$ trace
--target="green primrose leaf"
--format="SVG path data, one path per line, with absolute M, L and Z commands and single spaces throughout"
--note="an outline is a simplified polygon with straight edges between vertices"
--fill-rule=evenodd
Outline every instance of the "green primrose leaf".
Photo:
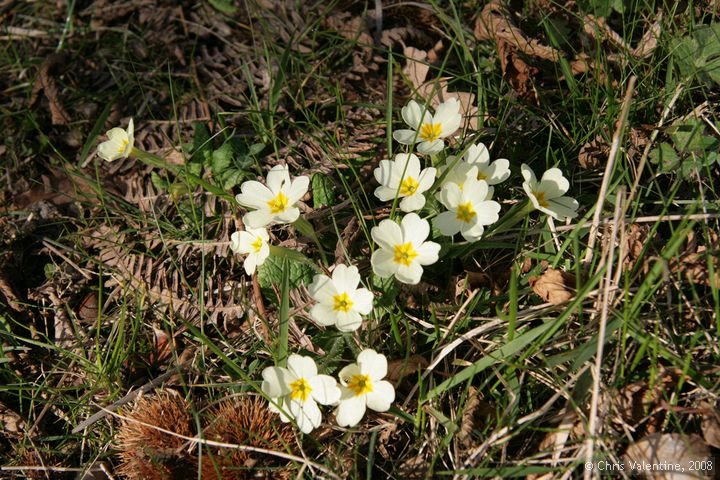
M 315 173 L 312 177 L 311 181 L 313 196 L 313 208 L 319 208 L 325 206 L 332 206 L 335 202 L 334 185 L 328 176 L 323 173 Z
M 258 267 L 258 281 L 261 288 L 267 289 L 274 285 L 280 285 L 283 278 L 283 257 L 271 254 L 262 265 Z M 308 285 L 312 282 L 314 271 L 308 264 L 288 256 L 286 258 L 288 262 L 289 269 L 288 271 L 290 288 L 297 288 L 303 283 Z
M 213 174 L 219 176 L 229 168 L 232 162 L 233 152 L 232 147 L 230 143 L 226 143 L 212 153 L 212 163 L 211 163 Z
M 708 25 L 704 25 L 697 28 L 688 36 L 675 40 L 671 45 L 671 52 L 680 72 L 683 77 L 692 76 L 709 86 L 714 82 L 720 84 L 720 22 Z
M 659 166 L 662 172 L 666 173 L 671 171 L 679 165 L 680 159 L 671 144 L 663 143 L 651 151 L 649 157 L 651 161 Z

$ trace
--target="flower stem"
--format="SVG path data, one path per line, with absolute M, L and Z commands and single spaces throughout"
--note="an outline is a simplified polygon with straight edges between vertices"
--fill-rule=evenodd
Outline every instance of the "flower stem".
M 323 263 L 325 266 L 329 266 L 325 252 L 314 229 L 312 225 L 309 221 L 302 217 L 298 217 L 298 218 L 293 224 L 298 231 L 302 234 L 308 237 L 316 244 Z

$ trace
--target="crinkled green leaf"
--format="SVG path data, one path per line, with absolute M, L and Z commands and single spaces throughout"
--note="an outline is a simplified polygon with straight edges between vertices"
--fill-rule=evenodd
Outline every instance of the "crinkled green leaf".
M 313 196 L 313 208 L 319 208 L 325 206 L 332 206 L 335 202 L 334 185 L 328 176 L 323 173 L 315 173 L 312 177 L 311 181 Z
M 671 50 L 682 77 L 693 76 L 707 84 L 716 83 L 720 84 L 720 22 L 708 25 L 704 25 L 697 28 L 689 35 L 683 38 L 675 40 L 671 45 Z
M 224 172 L 222 176 L 222 185 L 224 190 L 229 191 L 237 185 L 242 182 L 245 176 L 245 172 L 235 169 L 229 169 Z
M 225 143 L 219 148 L 212 152 L 212 162 L 211 164 L 213 173 L 216 177 L 222 175 L 230 166 L 232 162 L 233 152 L 231 145 L 229 143 Z
M 658 164 L 662 172 L 667 172 L 671 171 L 678 166 L 680 159 L 672 145 L 667 143 L 663 143 L 651 151 L 649 157 L 652 162 Z
M 256 144 L 252 144 L 249 148 L 249 155 L 254 156 L 258 154 L 265 148 L 265 144 L 263 143 L 254 143 Z
M 191 162 L 197 162 L 202 163 L 205 161 L 206 155 L 210 155 L 212 148 L 211 135 L 209 129 L 206 124 L 198 122 L 194 124 L 195 133 L 193 141 Z
M 282 280 L 282 266 L 283 258 L 276 255 L 270 255 L 261 266 L 258 267 L 258 281 L 261 288 L 265 289 L 270 288 L 273 284 L 279 285 Z M 303 262 L 298 261 L 292 258 L 286 257 L 289 264 L 289 283 L 291 288 L 297 288 L 303 283 L 308 285 L 312 283 L 314 272 L 310 266 Z
M 168 186 L 168 184 L 167 180 L 161 177 L 157 172 L 153 170 L 151 173 L 151 181 L 155 188 L 162 191 L 167 190 Z
M 691 118 L 669 128 L 668 132 L 674 144 L 678 151 L 683 152 L 699 151 L 702 152 L 712 150 L 718 148 L 718 142 L 716 138 L 704 134 L 705 130 L 705 125 L 702 120 L 695 118 Z
M 217 10 L 227 15 L 234 15 L 238 10 L 236 6 L 234 6 L 232 0 L 209 0 L 209 3 Z

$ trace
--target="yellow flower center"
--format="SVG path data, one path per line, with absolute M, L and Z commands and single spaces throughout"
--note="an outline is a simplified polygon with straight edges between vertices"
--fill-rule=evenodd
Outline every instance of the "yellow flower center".
M 312 391 L 311 387 L 305 378 L 302 377 L 289 384 L 291 391 L 290 395 L 292 400 L 299 400 L 304 403 Z
M 352 376 L 347 386 L 356 395 L 354 396 L 359 396 L 373 391 L 372 382 L 369 376 L 364 374 L 357 374 Z
M 415 250 L 411 242 L 406 243 L 401 245 L 395 245 L 394 250 L 394 262 L 401 264 L 405 266 L 409 266 L 418 254 Z
M 263 244 L 263 240 L 261 237 L 257 237 L 256 239 L 251 245 L 255 253 L 259 253 L 261 249 Z
M 456 218 L 466 223 L 470 223 L 476 214 L 471 202 L 469 202 L 462 204 L 458 205 L 456 213 Z
M 541 207 L 545 208 L 549 208 L 549 204 L 545 198 L 545 192 L 539 191 L 532 191 L 533 195 L 535 196 L 538 203 Z
M 478 180 L 486 180 L 487 178 L 487 177 L 484 173 L 480 172 L 478 172 L 477 177 Z
M 418 190 L 419 184 L 414 178 L 410 177 L 406 177 L 401 183 L 400 188 L 400 195 L 405 196 L 409 196 L 413 194 Z
M 122 141 L 121 139 L 121 144 L 117 151 L 118 154 L 124 154 L 126 148 L 129 143 L 129 139 L 123 139 Z
M 442 132 L 442 128 L 441 124 L 437 123 L 438 124 L 430 123 L 426 123 L 421 126 L 419 136 L 422 140 L 430 142 L 437 140 L 440 136 Z
M 334 311 L 347 312 L 352 308 L 353 304 L 352 300 L 351 300 L 346 292 L 340 294 L 334 295 L 333 300 L 334 305 L 333 307 Z
M 268 202 L 267 203 L 269 207 L 272 214 L 277 214 L 282 212 L 286 210 L 288 206 L 289 200 L 287 196 L 283 192 L 279 192 L 277 196 L 273 199 Z

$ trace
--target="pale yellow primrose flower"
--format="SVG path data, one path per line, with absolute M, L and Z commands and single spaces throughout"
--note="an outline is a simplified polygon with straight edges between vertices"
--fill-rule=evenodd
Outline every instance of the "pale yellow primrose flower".
M 364 415 L 367 408 L 380 412 L 388 411 L 395 398 L 395 389 L 388 381 L 382 380 L 387 374 L 387 358 L 371 349 L 365 349 L 357 356 L 357 363 L 346 366 L 339 372 L 341 395 L 335 414 L 338 425 L 342 427 L 352 427 L 358 424 Z
M 426 168 L 421 171 L 419 158 L 413 154 L 397 154 L 394 160 L 381 160 L 378 168 L 374 169 L 374 175 L 380 186 L 375 189 L 374 193 L 376 197 L 382 201 L 389 201 L 397 197 L 402 199 L 399 206 L 402 211 L 409 212 L 421 209 L 425 204 L 426 200 L 423 193 L 432 187 L 437 171 L 432 167 Z
M 476 166 L 476 178 L 479 180 L 485 180 L 489 186 L 498 184 L 510 177 L 509 160 L 501 158 L 491 162 L 488 149 L 481 143 L 470 146 L 461 160 L 457 161 L 455 156 L 449 156 L 446 162 L 449 165 L 455 164 L 445 176 L 443 182 L 443 186 L 449 183 L 456 183 L 462 190 L 464 181 L 472 168 Z
M 245 231 L 235 232 L 231 235 L 231 248 L 235 253 L 243 255 L 248 254 L 243 264 L 245 270 L 248 275 L 252 275 L 255 271 L 257 266 L 262 265 L 269 255 L 270 251 L 268 242 L 269 236 L 265 228 L 261 228 L 255 229 L 249 228 Z
M 400 225 L 389 219 L 384 220 L 371 230 L 371 236 L 379 247 L 372 255 L 371 262 L 374 273 L 382 278 L 387 278 L 394 275 L 400 282 L 408 284 L 415 284 L 419 283 L 423 270 L 422 266 L 437 263 L 440 245 L 434 242 L 426 242 L 425 239 L 429 236 L 430 226 L 428 222 L 422 219 L 415 213 L 409 213 L 403 217 Z
M 267 186 L 257 181 L 246 181 L 241 186 L 241 193 L 235 197 L 239 204 L 255 210 L 244 215 L 243 221 L 249 228 L 259 228 L 275 223 L 291 223 L 298 219 L 300 213 L 295 204 L 307 193 L 309 185 L 309 178 L 305 176 L 296 177 L 291 181 L 288 167 L 284 165 L 278 165 L 269 170 L 266 181 Z
M 443 235 L 452 236 L 460 232 L 465 240 L 472 242 L 480 239 L 484 232 L 484 226 L 494 223 L 499 219 L 500 203 L 490 200 L 488 193 L 490 188 L 485 180 L 479 180 L 473 175 L 465 181 L 462 189 L 455 183 L 445 184 L 439 195 L 439 200 L 449 211 L 438 214 L 433 223 Z
M 312 358 L 291 353 L 287 361 L 287 368 L 274 366 L 265 368 L 262 373 L 263 381 L 261 387 L 262 391 L 271 399 L 269 406 L 270 410 L 279 414 L 282 422 L 288 422 L 294 419 L 300 430 L 304 433 L 309 433 L 321 424 L 322 418 L 318 403 L 325 405 L 335 404 L 340 400 L 341 392 L 335 379 L 327 375 L 318 375 L 317 366 Z
M 130 154 L 134 145 L 134 128 L 133 119 L 130 118 L 127 130 L 117 127 L 113 128 L 105 133 L 109 139 L 98 145 L 97 150 L 98 155 L 105 160 L 111 162 L 121 158 L 127 158 Z
M 437 106 L 434 116 L 412 99 L 401 111 L 403 119 L 410 128 L 393 131 L 393 138 L 400 143 L 406 145 L 416 144 L 418 152 L 424 154 L 437 154 L 445 147 L 443 139 L 454 133 L 460 126 L 462 122 L 462 116 L 460 112 L 460 103 L 453 97 Z
M 357 288 L 361 279 L 356 266 L 347 266 L 340 264 L 335 267 L 331 278 L 325 275 L 315 275 L 313 282 L 308 289 L 313 299 L 318 302 L 310 311 L 311 317 L 320 324 L 326 326 L 335 325 L 340 331 L 347 332 L 357 330 L 362 322 L 361 315 L 369 314 L 373 306 L 373 294 L 365 288 Z
M 562 196 L 569 190 L 569 182 L 563 175 L 560 169 L 556 168 L 552 168 L 546 171 L 539 182 L 538 182 L 532 169 L 526 164 L 521 164 L 521 172 L 525 180 L 523 183 L 523 188 L 535 208 L 558 220 L 570 219 L 576 217 L 579 206 L 578 202 L 574 199 L 567 196 Z

